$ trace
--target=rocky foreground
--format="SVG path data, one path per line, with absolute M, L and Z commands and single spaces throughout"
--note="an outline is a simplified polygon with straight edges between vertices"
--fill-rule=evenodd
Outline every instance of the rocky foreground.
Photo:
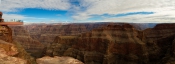
M 69 57 L 55 57 L 57 56 L 53 57 L 48 57 L 38 58 L 36 62 L 34 58 L 33 58 L 26 52 L 25 51 L 19 43 L 11 43 L 1 40 L 0 41 L 0 64 L 85 64 L 80 61 L 76 59 Z
M 1 45 L 0 50 L 0 64 L 27 64 L 27 61 L 18 57 L 11 57 L 13 56 L 17 54 L 18 54 L 17 47 L 16 49 L 15 45 L 12 44 L 4 41 L 2 40 L 0 40 L 0 47 Z

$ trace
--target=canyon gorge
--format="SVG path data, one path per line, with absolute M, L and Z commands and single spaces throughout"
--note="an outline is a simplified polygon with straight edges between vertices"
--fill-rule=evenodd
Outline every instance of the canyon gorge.
M 86 64 L 174 64 L 175 59 L 174 56 L 175 28 L 175 24 L 165 24 L 148 24 L 116 23 L 73 23 L 71 24 L 35 24 L 20 26 L 10 26 L 10 28 L 12 28 L 13 35 L 13 39 L 21 44 L 27 52 L 31 54 L 32 56 L 36 58 L 40 58 L 46 56 L 52 56 L 50 57 L 59 56 L 63 57 L 65 56 L 72 57 L 81 61 Z

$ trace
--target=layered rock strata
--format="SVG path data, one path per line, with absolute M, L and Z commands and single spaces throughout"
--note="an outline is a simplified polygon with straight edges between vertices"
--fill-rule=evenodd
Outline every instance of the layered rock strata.
M 170 63 L 168 62 L 174 63 L 172 61 L 174 57 L 171 57 L 175 54 L 173 53 L 174 47 L 174 43 L 175 32 L 174 27 L 175 29 L 175 24 L 159 24 L 157 25 L 153 28 L 149 28 L 145 30 L 141 31 L 136 29 L 131 25 L 127 24 L 117 25 L 119 24 L 110 24 L 106 26 L 91 31 L 86 33 L 84 33 L 78 36 L 59 36 L 55 38 L 54 42 L 50 44 L 48 48 L 47 47 L 46 55 L 55 56 L 68 56 L 73 57 L 80 60 L 86 64 L 161 64 Z
M 33 56 L 37 58 L 43 56 L 43 53 L 44 45 L 37 40 L 36 40 L 32 38 L 31 37 L 28 31 L 26 30 L 25 29 L 23 26 L 10 26 L 12 29 L 13 33 L 13 37 L 14 41 L 15 41 L 21 44 L 25 49 L 25 50 Z

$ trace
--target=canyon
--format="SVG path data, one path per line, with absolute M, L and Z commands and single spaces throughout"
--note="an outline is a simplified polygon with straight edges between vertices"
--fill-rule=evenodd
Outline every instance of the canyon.
M 18 42 L 24 47 L 26 51 L 36 58 L 51 58 L 49 57 L 43 57 L 45 56 L 49 56 L 53 57 L 56 56 L 60 57 L 65 56 L 72 57 L 81 61 L 86 64 L 171 64 L 175 63 L 174 52 L 175 32 L 174 27 L 175 29 L 175 24 L 151 24 L 139 24 L 119 23 L 77 23 L 73 24 L 41 24 L 35 24 L 20 26 L 9 26 L 12 28 L 13 36 L 14 40 Z
M 59 36 L 55 37 L 54 43 L 50 43 L 49 47 L 46 50 L 46 55 L 53 56 L 69 56 L 80 60 L 86 64 L 159 64 L 174 63 L 174 48 L 175 32 L 174 27 L 175 29 L 175 24 L 159 24 L 154 27 L 155 28 L 150 28 L 143 30 L 139 30 L 129 24 L 126 23 L 122 24 L 109 24 L 107 25 L 93 30 L 76 36 Z
M 11 29 L 9 26 L 5 25 L 1 25 L 0 28 L 0 64 L 61 64 L 59 63 L 64 64 L 85 64 L 80 61 L 71 57 L 57 57 L 59 56 L 51 57 L 47 56 L 47 57 L 38 58 L 39 55 L 43 55 L 42 54 L 38 54 L 39 52 L 42 53 L 41 51 L 43 51 L 44 46 L 39 42 L 31 38 L 29 34 L 25 31 L 27 30 L 23 30 L 23 27 L 19 26 L 13 26 L 13 28 L 16 28 L 14 29 Z M 15 29 L 19 29 L 21 30 L 15 30 Z M 16 32 L 13 31 L 18 31 Z M 15 36 L 16 38 L 13 37 Z M 33 54 L 35 55 L 32 55 Z

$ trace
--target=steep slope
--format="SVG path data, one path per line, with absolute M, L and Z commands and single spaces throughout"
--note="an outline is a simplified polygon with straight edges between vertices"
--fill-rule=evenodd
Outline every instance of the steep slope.
M 173 51 L 172 51 L 174 46 L 173 45 L 173 41 L 175 37 L 175 31 L 174 27 L 175 29 L 175 24 L 159 24 L 157 25 L 153 28 L 151 29 L 147 29 L 142 32 L 142 33 L 144 37 L 142 37 L 144 42 L 147 44 L 148 48 L 147 48 L 149 53 L 149 57 L 151 62 L 156 62 L 161 61 L 162 64 L 163 62 L 163 64 L 167 62 L 168 58 L 169 60 L 172 55 L 173 57 Z

